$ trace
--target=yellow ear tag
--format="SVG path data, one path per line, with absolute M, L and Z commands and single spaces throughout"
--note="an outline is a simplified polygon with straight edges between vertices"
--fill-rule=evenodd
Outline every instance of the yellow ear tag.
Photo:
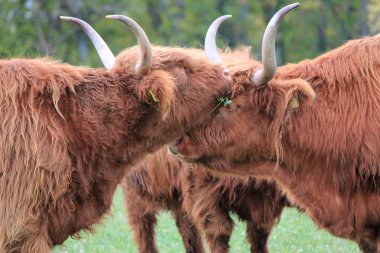
M 149 91 L 149 93 L 152 99 L 156 104 L 157 102 L 158 104 L 159 100 L 152 91 Z
M 292 98 L 289 104 L 290 109 L 295 109 L 299 108 L 299 104 L 298 99 L 294 98 Z

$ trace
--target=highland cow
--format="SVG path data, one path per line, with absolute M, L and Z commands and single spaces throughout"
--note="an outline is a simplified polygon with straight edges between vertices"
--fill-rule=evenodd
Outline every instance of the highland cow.
M 364 253 L 380 252 L 380 144 L 379 140 L 380 126 L 380 35 L 350 41 L 344 45 L 312 60 L 305 60 L 295 64 L 288 64 L 276 70 L 276 63 L 259 65 L 242 62 L 231 67 L 226 66 L 233 78 L 231 93 L 233 103 L 221 109 L 217 117 L 209 123 L 190 132 L 176 141 L 171 148 L 174 153 L 178 153 L 189 161 L 201 163 L 218 172 L 236 175 L 272 177 L 292 202 L 304 209 L 306 213 L 318 226 L 327 230 L 333 235 L 355 241 Z M 274 47 L 271 51 L 263 52 L 263 61 L 267 63 L 266 53 L 274 54 Z
M 268 253 L 267 240 L 271 230 L 287 202 L 273 183 L 251 179 L 245 180 L 231 177 L 219 178 L 212 175 L 200 166 L 191 166 L 168 154 L 167 147 L 163 148 L 153 154 L 147 156 L 135 169 L 128 173 L 122 185 L 125 195 L 125 204 L 127 208 L 128 220 L 140 253 L 147 252 L 153 253 L 158 252 L 155 242 L 155 229 L 157 213 L 163 210 L 168 210 L 173 214 L 179 231 L 182 237 L 186 252 L 195 252 L 200 253 L 205 252 L 198 228 L 205 237 L 212 252 L 229 252 L 229 241 L 233 227 L 233 222 L 229 214 L 231 210 L 242 220 L 247 222 L 247 237 L 251 246 L 251 252 L 260 253 Z
M 167 154 L 167 148 L 164 147 L 152 154 L 148 154 L 142 162 L 127 174 L 122 183 L 125 198 L 125 202 L 128 218 L 128 222 L 131 228 L 136 245 L 139 253 L 157 253 L 158 251 L 155 241 L 155 226 L 157 222 L 157 213 L 163 210 L 169 210 L 174 217 L 179 231 L 182 237 L 186 252 L 194 252 L 204 253 L 201 236 L 194 224 L 182 206 L 183 199 L 182 188 L 184 172 L 181 170 L 185 168 L 184 163 L 174 157 Z
M 115 60 L 104 42 L 98 38 L 95 43 L 108 70 L 77 67 L 47 59 L 13 59 L 0 61 L 0 155 L 0 252 L 5 253 L 11 252 L 46 253 L 55 245 L 60 244 L 70 235 L 74 235 L 82 229 L 91 229 L 92 225 L 101 221 L 102 216 L 109 210 L 116 187 L 131 166 L 143 158 L 146 153 L 153 151 L 199 124 L 212 117 L 216 98 L 224 93 L 230 81 L 219 64 L 213 64 L 204 57 L 195 56 L 183 49 L 175 48 L 151 47 L 145 33 L 133 20 L 119 16 L 111 16 L 129 24 L 139 40 L 140 48 L 134 47 L 119 54 Z M 86 29 L 88 33 L 95 39 L 96 31 Z M 75 22 L 85 24 L 78 19 L 67 18 Z

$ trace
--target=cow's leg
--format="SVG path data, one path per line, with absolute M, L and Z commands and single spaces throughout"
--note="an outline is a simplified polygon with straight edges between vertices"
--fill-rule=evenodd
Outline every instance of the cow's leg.
M 155 240 L 155 227 L 157 222 L 156 215 L 156 211 L 153 205 L 154 204 L 150 204 L 149 200 L 144 199 L 143 196 L 139 196 L 139 193 L 132 188 L 125 184 L 123 188 L 125 196 L 125 205 L 127 210 L 128 222 L 132 231 L 135 243 L 137 244 L 138 250 L 139 253 L 158 253 Z
M 268 253 L 268 249 L 267 244 L 270 233 L 273 227 L 280 216 L 284 207 L 287 203 L 285 199 L 281 195 L 273 184 L 264 183 L 256 186 L 259 188 L 252 189 L 240 205 L 246 210 L 242 213 L 250 213 L 247 218 L 247 238 L 250 243 L 252 253 Z M 244 215 L 238 213 L 239 217 L 244 217 Z
M 229 242 L 233 228 L 233 222 L 229 215 L 227 211 L 220 210 L 219 208 L 213 207 L 205 207 L 204 212 L 198 213 L 201 215 L 197 219 L 201 229 L 204 234 L 209 245 L 211 253 L 225 253 L 229 252 Z
M 233 227 L 233 223 L 226 210 L 222 210 L 220 207 L 220 200 L 222 197 L 218 191 L 212 190 L 215 182 L 202 170 L 189 169 L 184 171 L 186 172 L 182 174 L 187 176 L 181 181 L 184 182 L 182 186 L 183 196 L 183 204 L 184 208 L 203 235 L 204 235 L 212 253 L 222 253 L 229 252 L 229 242 Z
M 274 224 L 267 224 L 264 226 L 259 226 L 253 221 L 251 220 L 247 222 L 247 238 L 251 246 L 251 253 L 268 253 L 267 243 L 270 232 Z
M 138 253 L 158 253 L 155 241 L 155 228 L 157 221 L 156 217 L 156 213 L 150 212 L 142 212 L 142 210 L 133 209 L 129 208 L 128 211 L 128 221 L 130 226 L 132 230 L 133 236 L 138 248 Z
M 360 250 L 364 253 L 380 253 L 380 249 L 378 244 L 380 244 L 372 240 L 366 239 L 360 239 L 358 243 Z
M 277 218 L 281 213 L 281 211 L 278 212 L 270 209 L 267 210 L 263 207 L 268 206 L 261 202 L 262 205 L 256 205 L 256 207 L 251 207 L 251 216 L 247 223 L 247 238 L 250 244 L 251 248 L 251 253 L 268 253 L 268 249 L 267 244 L 270 233 L 272 229 L 276 222 Z
M 175 221 L 176 219 L 176 224 L 182 237 L 185 248 L 187 253 L 205 253 L 204 249 L 199 231 L 196 229 L 195 225 L 189 218 L 185 212 L 181 209 L 177 209 L 174 211 Z

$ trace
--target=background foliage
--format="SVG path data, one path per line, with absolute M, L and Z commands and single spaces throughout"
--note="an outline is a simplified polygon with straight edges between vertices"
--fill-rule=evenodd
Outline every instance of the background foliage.
M 220 15 L 232 14 L 233 18 L 225 22 L 221 28 L 218 38 L 218 45 L 234 47 L 245 45 L 253 46 L 255 56 L 259 57 L 262 34 L 269 19 L 279 8 L 292 2 L 288 0 L 176 0 L 13 0 L 1 0 L 0 15 L 0 58 L 23 56 L 28 57 L 48 55 L 73 64 L 83 64 L 93 66 L 101 66 L 98 56 L 86 37 L 78 28 L 59 20 L 60 15 L 74 16 L 89 22 L 104 38 L 116 54 L 122 49 L 135 44 L 135 39 L 125 26 L 119 22 L 105 19 L 106 14 L 124 14 L 134 19 L 145 29 L 152 43 L 172 46 L 176 45 L 188 47 L 202 47 L 206 31 L 210 23 Z M 277 49 L 280 64 L 314 57 L 329 49 L 339 46 L 346 40 L 380 32 L 380 2 L 376 0 L 352 0 L 348 1 L 332 0 L 302 0 L 300 8 L 289 14 L 281 25 L 277 43 Z

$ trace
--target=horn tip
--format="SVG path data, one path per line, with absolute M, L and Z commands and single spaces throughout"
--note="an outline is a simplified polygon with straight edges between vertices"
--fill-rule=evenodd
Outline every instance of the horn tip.
M 58 17 L 62 20 L 71 20 L 72 18 L 73 17 L 65 16 L 60 16 Z
M 296 2 L 297 3 L 290 4 L 290 6 L 289 7 L 293 9 L 294 8 L 296 8 L 300 6 L 300 3 Z
M 105 18 L 110 19 L 118 19 L 120 15 L 106 15 Z
M 223 22 L 224 21 L 232 17 L 232 15 L 222 15 L 224 16 L 220 16 L 217 20 L 219 20 Z
M 67 16 L 60 16 L 60 19 L 66 21 L 81 25 L 82 24 L 86 24 L 86 22 L 78 18 Z

